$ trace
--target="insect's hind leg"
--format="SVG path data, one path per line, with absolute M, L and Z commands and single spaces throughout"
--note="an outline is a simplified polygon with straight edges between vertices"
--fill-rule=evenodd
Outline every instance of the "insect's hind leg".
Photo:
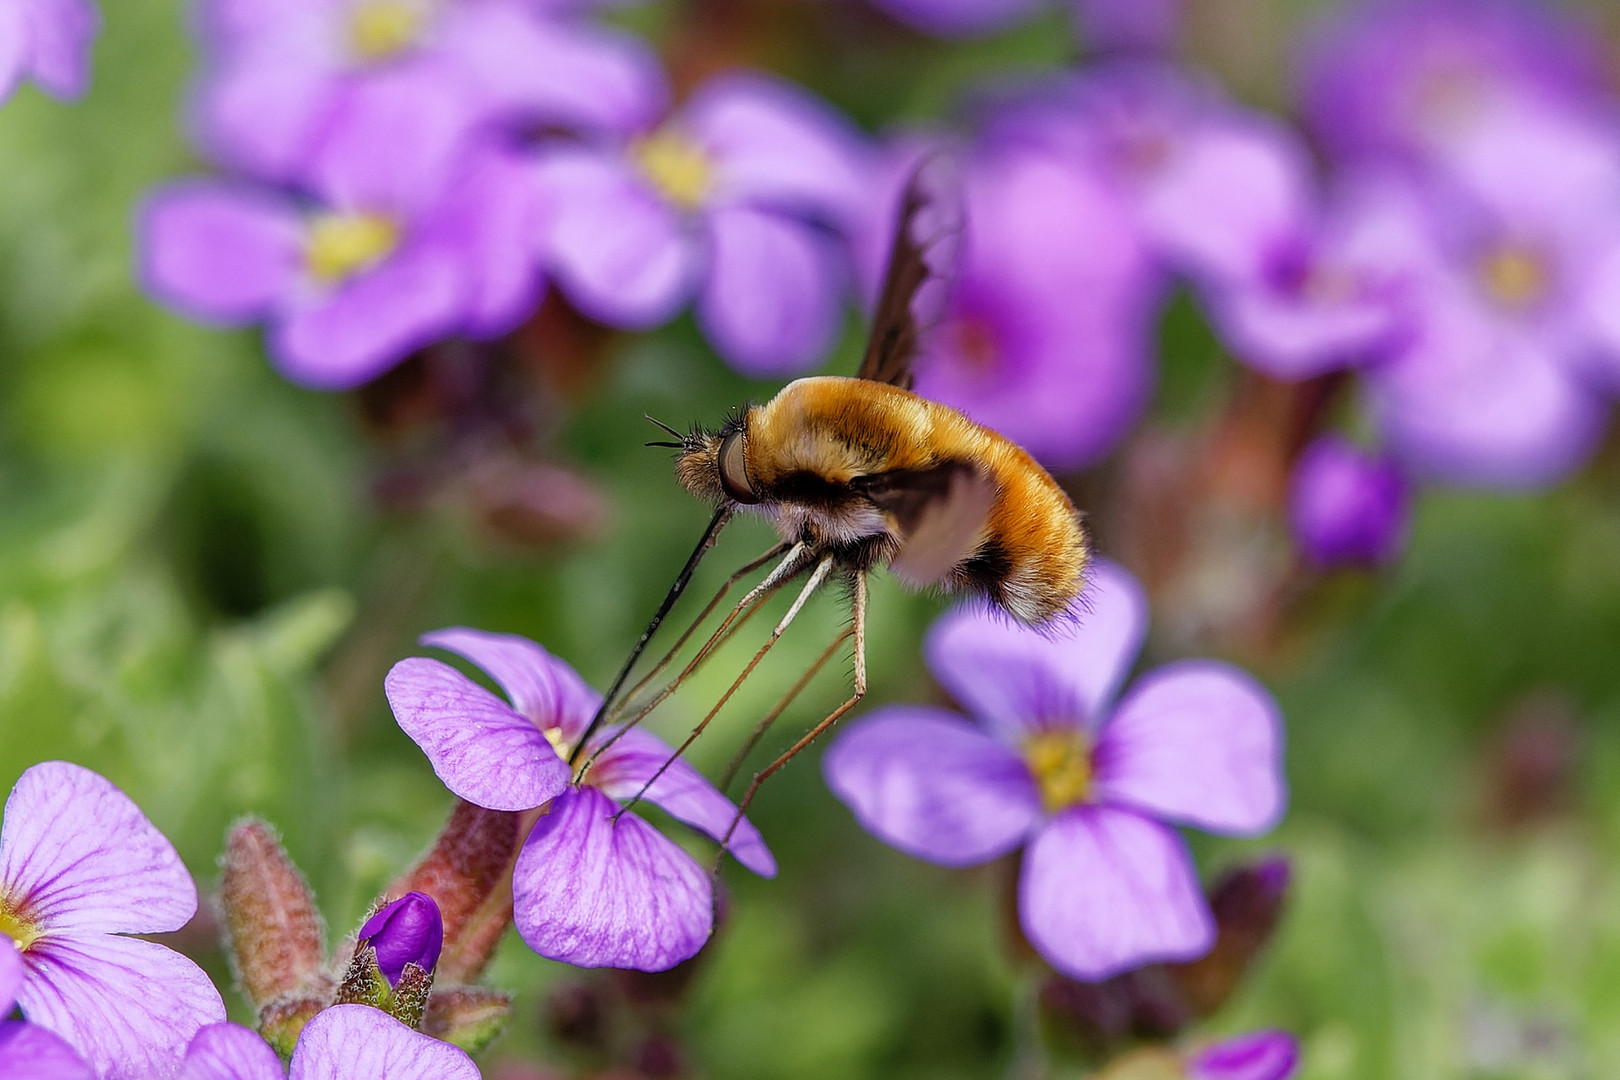
M 716 869 L 728 846 L 739 822 L 743 819 L 760 786 L 835 724 L 861 701 L 867 690 L 865 647 L 865 624 L 867 600 L 867 581 L 865 572 L 857 572 L 853 577 L 851 597 L 852 617 L 851 633 L 854 644 L 854 683 L 852 695 L 785 752 L 764 769 L 756 773 L 738 806 L 737 812 L 720 843 L 720 853 L 716 861 Z
M 837 635 L 787 692 L 777 702 L 745 740 L 725 769 L 717 783 L 717 787 L 723 792 L 729 788 L 741 766 L 763 737 L 809 683 L 825 666 L 840 646 L 851 638 L 854 629 L 846 629 Z

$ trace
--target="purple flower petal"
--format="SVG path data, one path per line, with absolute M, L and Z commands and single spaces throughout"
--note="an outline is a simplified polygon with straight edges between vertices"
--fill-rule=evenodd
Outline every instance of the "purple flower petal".
M 1214 942 L 1214 925 L 1182 841 L 1172 830 L 1127 810 L 1095 805 L 1072 808 L 1053 819 L 1026 848 L 1019 886 L 1020 923 L 1032 944 L 1058 971 L 1077 979 L 1092 982 L 1152 961 L 1189 959 L 1205 954 Z
M 803 372 L 829 353 L 840 326 L 842 269 L 830 242 L 805 224 L 768 211 L 733 206 L 709 213 L 712 266 L 700 295 L 697 316 L 705 332 L 723 358 L 745 374 L 764 376 Z
M 1100 732 L 1094 753 L 1096 796 L 1100 801 L 1125 803 L 1149 813 L 1221 833 L 1250 834 L 1268 831 L 1281 816 L 1285 805 L 1281 763 L 1282 724 L 1271 694 L 1248 675 L 1229 665 L 1212 661 L 1182 661 L 1157 668 L 1136 682 Z
M 1226 1040 L 1192 1055 L 1187 1062 L 1188 1080 L 1287 1080 L 1294 1075 L 1298 1066 L 1299 1052 L 1297 1041 L 1288 1033 L 1277 1029 L 1243 1035 Z
M 775 877 L 776 863 L 755 826 L 745 818 L 737 819 L 737 806 L 683 759 L 670 760 L 674 749 L 653 734 L 634 728 L 618 737 L 597 759 L 585 781 L 621 802 L 635 796 L 662 766 L 663 772 L 642 797 L 665 810 L 673 817 L 719 841 L 737 821 L 727 850 L 744 866 L 763 877 Z
M 51 1032 L 37 1024 L 0 1021 L 0 1076 L 22 1080 L 96 1080 L 95 1072 L 68 1044 Z
M 866 146 L 851 124 L 825 104 L 791 84 L 758 74 L 732 74 L 711 80 L 698 90 L 676 121 L 713 164 L 715 188 L 710 198 L 715 205 L 743 203 L 824 216 L 840 222 L 860 212 L 870 194 L 871 178 Z
M 988 33 L 1000 29 L 1029 16 L 1036 8 L 1036 0 L 874 0 L 874 4 L 898 19 L 918 29 L 942 36 L 963 37 Z
M 519 635 L 491 633 L 460 626 L 423 634 L 420 643 L 453 652 L 479 666 L 499 684 L 519 713 L 543 729 L 559 727 L 565 745 L 571 746 L 578 740 L 601 704 L 601 695 L 587 685 L 569 665 L 555 657 L 535 642 Z
M 9 937 L 0 933 L 0 1017 L 8 1016 L 11 1012 L 24 976 L 24 967 L 20 954 Z
M 91 42 L 100 26 L 99 11 L 87 0 L 32 0 L 24 6 L 28 12 L 29 65 L 33 79 L 50 95 L 63 99 L 76 99 L 83 95 L 88 86 Z
M 279 368 L 291 380 L 318 389 L 349 389 L 369 380 L 401 361 L 409 352 L 453 333 L 464 320 L 469 290 L 469 275 L 459 252 L 408 243 L 401 250 L 328 292 L 297 300 L 271 337 L 272 352 Z
M 1064 627 L 1042 633 L 1019 626 L 995 612 L 969 606 L 948 612 L 931 630 L 925 643 L 929 666 L 942 685 L 974 716 L 993 725 L 1004 738 L 1015 741 L 1030 732 L 1056 726 L 1095 725 L 1123 679 L 1146 631 L 1147 601 L 1131 575 L 1113 564 L 1099 559 L 1088 572 L 1089 583 L 1082 597 L 1078 627 Z
M 472 286 L 466 313 L 466 332 L 477 337 L 491 337 L 511 330 L 534 309 L 544 284 L 533 242 L 542 221 L 540 195 L 532 182 L 528 166 L 509 153 L 486 148 L 466 155 L 461 171 L 446 198 L 436 209 L 430 226 L 435 242 L 462 255 Z
M 279 296 L 294 284 L 302 268 L 304 229 L 298 213 L 283 198 L 249 186 L 208 181 L 186 181 L 162 188 L 145 205 L 139 223 L 140 272 L 147 291 L 163 302 L 202 318 L 231 322 L 254 320 L 266 314 Z
M 640 39 L 587 23 L 538 18 L 518 3 L 460 4 L 446 22 L 443 45 L 491 108 L 533 125 L 630 133 L 649 127 L 667 109 L 668 89 L 656 56 Z
M 267 181 L 289 181 L 300 173 L 321 127 L 342 87 L 335 64 L 325 58 L 295 49 L 259 47 L 237 51 L 206 78 L 194 108 L 200 141 L 212 159 Z
M 199 1027 L 225 1020 L 224 1002 L 206 974 L 186 957 L 154 942 L 106 934 L 51 936 L 36 941 L 25 957 L 31 971 L 18 999 L 25 1017 L 56 1032 L 92 1064 L 101 1080 L 143 1080 L 172 1073 Z
M 1183 15 L 1184 0 L 1073 0 L 1079 29 L 1085 41 L 1095 49 L 1114 50 L 1164 50 L 1172 46 L 1179 31 Z
M 577 308 L 592 318 L 625 329 L 647 329 L 669 320 L 690 295 L 696 281 L 697 255 L 687 223 L 621 162 L 584 149 L 551 152 L 540 161 L 535 175 L 551 212 L 551 225 L 542 241 L 549 270 Z
M 39 763 L 25 771 L 9 796 L 0 833 L 0 887 L 13 903 L 21 905 L 49 936 L 90 932 L 141 933 L 172 931 L 184 926 L 197 909 L 197 893 L 192 879 L 172 845 L 121 790 L 93 771 L 68 762 Z
M 969 866 L 992 859 L 1015 848 L 1041 819 L 1041 796 L 1026 763 L 1014 750 L 948 712 L 921 707 L 896 706 L 875 711 L 840 734 L 822 759 L 828 787 L 850 808 L 867 831 L 900 850 L 943 866 Z
M 458 90 L 458 85 L 437 66 L 417 63 L 374 74 L 350 85 L 325 123 L 310 164 L 310 177 L 316 189 L 337 209 L 387 213 L 408 219 L 440 198 L 452 176 L 474 117 L 471 105 Z
M 28 27 L 28 11 L 25 5 L 18 3 L 0 4 L 0 103 L 8 98 L 25 75 L 29 52 Z
M 178 1080 L 286 1080 L 280 1058 L 258 1034 L 244 1027 L 230 1023 L 219 1023 L 202 1027 L 193 1038 L 186 1052 Z
M 1358 448 L 1336 435 L 1325 435 L 1317 439 L 1305 450 L 1296 466 L 1290 494 L 1290 523 L 1297 543 L 1307 559 L 1321 568 L 1345 565 L 1378 566 L 1398 556 L 1405 544 L 1410 514 L 1408 484 L 1392 463 Z
M 619 805 L 603 793 L 587 786 L 558 796 L 529 837 L 514 867 L 514 920 L 520 935 L 539 955 L 583 967 L 616 967 L 653 971 L 667 969 L 697 953 L 712 932 L 713 898 L 711 879 L 685 852 L 632 812 L 618 817 Z
M 1258 276 L 1266 251 L 1308 219 L 1310 168 L 1303 148 L 1281 127 L 1246 116 L 1208 124 L 1186 135 L 1170 152 L 1172 158 L 1143 193 L 1140 212 L 1144 226 L 1163 252 L 1196 275 L 1245 278 Z
M 415 1031 L 380 1010 L 367 1005 L 345 1004 L 322 1010 L 303 1028 L 289 1065 L 289 1080 L 479 1080 L 480 1074 L 472 1060 L 459 1048 Z
M 1211 315 L 1225 341 L 1242 362 L 1276 378 L 1291 380 L 1308 378 L 1358 362 L 1374 352 L 1390 337 L 1395 325 L 1395 311 L 1379 298 L 1350 297 L 1338 302 L 1322 302 L 1283 291 L 1269 285 L 1244 282 L 1216 290 L 1209 299 Z
M 385 691 L 399 726 L 420 746 L 445 786 L 464 799 L 491 810 L 526 810 L 541 805 L 566 789 L 570 776 L 569 768 L 536 724 L 443 662 L 425 658 L 411 658 L 396 663 L 385 679 Z

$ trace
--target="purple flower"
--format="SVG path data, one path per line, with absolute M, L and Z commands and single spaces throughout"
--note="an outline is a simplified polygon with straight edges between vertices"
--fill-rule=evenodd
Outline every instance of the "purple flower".
M 1295 1075 L 1298 1067 L 1299 1053 L 1297 1042 L 1290 1034 L 1279 1030 L 1269 1030 L 1246 1034 L 1225 1040 L 1190 1056 L 1186 1063 L 1188 1080 L 1287 1080 Z
M 1472 135 L 1475 126 L 1505 104 L 1527 100 L 1563 107 L 1592 100 L 1603 86 L 1602 36 L 1542 3 L 1513 0 L 1384 0 L 1346 5 L 1311 36 L 1300 60 L 1305 111 L 1321 141 L 1342 156 L 1387 155 L 1423 160 Z
M 695 954 L 711 934 L 714 902 L 711 879 L 686 853 L 619 802 L 632 798 L 668 763 L 643 797 L 676 819 L 720 840 L 732 825 L 737 808 L 658 738 L 637 728 L 626 732 L 601 753 L 580 784 L 572 784 L 568 758 L 602 700 L 573 670 L 527 638 L 456 628 L 424 634 L 423 643 L 457 653 L 483 668 L 507 693 L 509 705 L 441 661 L 417 657 L 397 663 L 386 678 L 387 696 L 400 726 L 424 750 L 441 780 L 458 796 L 491 810 L 523 810 L 547 806 L 518 856 L 513 877 L 515 923 L 522 938 L 540 955 L 585 967 L 606 966 L 662 971 Z M 729 849 L 742 864 L 765 877 L 775 875 L 775 863 L 758 832 L 746 819 L 738 821 Z M 602 746 L 617 730 L 608 728 L 593 739 L 590 749 Z
M 83 95 L 89 82 L 89 50 L 91 40 L 100 28 L 100 15 L 90 0 L 13 0 L 0 6 L 0 101 L 8 97 L 23 78 L 30 78 L 47 93 L 60 99 L 75 99 Z
M 930 331 L 917 364 L 917 392 L 954 406 L 1021 445 L 1051 468 L 1087 465 L 1109 452 L 1136 422 L 1148 399 L 1152 377 L 1148 349 L 1158 291 L 1143 249 L 1118 200 L 1096 173 L 1041 146 L 991 137 L 968 150 L 961 170 L 967 228 L 962 260 L 942 322 Z M 887 245 L 896 198 L 885 198 L 865 231 Z M 909 169 L 893 168 L 896 192 Z M 896 155 L 896 163 L 909 164 L 909 155 Z
M 1184 823 L 1221 833 L 1251 835 L 1270 829 L 1284 810 L 1280 720 L 1270 696 L 1254 680 L 1226 664 L 1187 660 L 1151 671 L 1112 709 L 1108 708 L 1145 631 L 1145 602 L 1136 583 L 1120 568 L 1102 563 L 1095 568 L 1079 630 L 1067 638 L 1043 636 L 979 610 L 961 609 L 946 616 L 928 636 L 928 663 L 948 691 L 980 719 L 978 727 L 945 710 L 912 705 L 884 708 L 842 733 L 823 761 L 828 783 L 869 832 L 913 855 L 947 866 L 970 866 L 1024 847 L 1018 891 L 1019 919 L 1030 942 L 1056 969 L 1076 979 L 1096 980 L 1151 961 L 1190 959 L 1210 949 L 1215 929 L 1184 843 L 1165 822 Z
M 1319 438 L 1303 453 L 1294 473 L 1290 503 L 1291 522 L 1296 541 L 1307 559 L 1321 568 L 1345 565 L 1376 566 L 1396 558 L 1404 546 L 1408 529 L 1409 493 L 1405 479 L 1392 463 L 1363 451 L 1339 437 L 1330 435 Z
M 270 349 L 282 370 L 298 383 L 328 389 L 349 388 L 376 376 L 415 349 L 458 332 L 485 338 L 508 330 L 531 310 L 541 286 L 529 243 L 541 213 L 524 166 L 508 151 L 464 139 L 464 130 L 431 81 L 407 73 L 374 79 L 347 97 L 345 110 L 329 126 L 310 166 L 308 200 L 233 181 L 191 180 L 165 187 L 150 198 L 140 220 L 140 256 L 147 289 L 156 297 L 200 318 L 235 324 L 264 319 L 271 324 Z
M 416 964 L 428 972 L 433 972 L 441 953 L 444 939 L 443 921 L 437 905 L 426 893 L 412 891 L 382 907 L 367 920 L 359 931 L 357 947 L 369 945 L 375 949 L 378 968 L 392 985 L 397 985 L 407 964 Z
M 1173 44 L 1182 20 L 1184 0 L 1071 0 L 1081 36 L 1094 48 L 1105 50 L 1165 50 Z
M 550 127 L 623 130 L 647 120 L 662 107 L 665 93 L 655 59 L 637 39 L 596 27 L 540 17 L 521 0 L 208 0 L 202 21 L 212 60 L 195 108 L 203 143 L 218 161 L 270 180 L 299 180 L 325 126 L 374 78 L 418 77 L 434 86 L 438 109 L 465 126 L 498 120 Z
M 463 1050 L 415 1031 L 381 1011 L 368 1005 L 349 1004 L 330 1007 L 317 1013 L 302 1030 L 288 1067 L 284 1070 L 278 1056 L 259 1035 L 246 1028 L 225 1022 L 201 1028 L 189 1046 L 178 1080 L 479 1080 L 479 1071 Z
M 871 0 L 874 6 L 907 25 L 932 34 L 948 37 L 964 37 L 995 32 L 1031 16 L 1041 8 L 1041 0 Z
M 72 1048 L 48 1030 L 36 1024 L 0 1019 L 0 1076 L 30 1078 L 34 1080 L 94 1080 L 94 1072 Z M 25 974 L 22 957 L 8 937 L 0 936 L 0 1018 L 10 1016 Z
M 657 129 L 645 126 L 621 142 L 553 143 L 541 153 L 536 175 L 553 209 L 543 243 L 548 270 L 573 303 L 588 316 L 621 328 L 644 329 L 666 322 L 696 294 L 698 324 L 723 358 L 746 373 L 771 375 L 802 370 L 826 355 L 840 327 L 847 258 L 838 234 L 869 196 L 863 176 L 866 148 L 856 132 L 829 108 L 790 85 L 759 75 L 734 74 L 711 80 Z
M 101 1080 L 137 1080 L 172 1069 L 193 1033 L 202 1025 L 224 1019 L 224 1003 L 208 978 L 191 960 L 158 944 L 125 935 L 174 931 L 185 925 L 197 908 L 196 888 L 174 849 L 125 794 L 94 772 L 68 762 L 46 762 L 27 769 L 9 795 L 0 832 L 0 939 L 9 939 L 24 962 L 21 981 L 0 971 L 0 981 L 9 982 L 26 1020 L 59 1036 L 90 1063 Z M 38 1036 L 12 1029 L 11 1039 L 38 1040 Z

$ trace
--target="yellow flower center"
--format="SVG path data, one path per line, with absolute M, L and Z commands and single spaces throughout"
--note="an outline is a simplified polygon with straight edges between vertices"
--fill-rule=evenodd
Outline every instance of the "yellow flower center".
M 371 214 L 334 214 L 317 216 L 310 225 L 305 252 L 306 266 L 311 276 L 324 283 L 338 283 L 381 260 L 398 245 L 400 229 L 387 217 Z
M 550 727 L 543 730 L 543 734 L 560 758 L 567 762 L 571 749 L 564 738 L 561 727 Z
M 1487 295 L 1501 306 L 1517 310 L 1533 306 L 1545 296 L 1550 286 L 1550 276 L 1546 262 L 1533 251 L 1522 247 L 1505 246 L 1488 253 L 1481 261 L 1479 267 L 1480 278 Z
M 631 148 L 631 156 L 643 174 L 672 202 L 685 209 L 694 209 L 702 204 L 713 184 L 712 166 L 701 148 L 683 134 L 665 129 L 637 141 Z
M 388 59 L 406 50 L 418 41 L 427 18 L 423 5 L 405 0 L 366 0 L 353 8 L 348 27 L 348 45 L 351 55 L 361 62 L 372 63 Z
M 1037 782 L 1044 806 L 1048 812 L 1055 813 L 1084 801 L 1089 797 L 1093 776 L 1090 740 L 1079 729 L 1061 729 L 1038 733 L 1025 743 L 1024 756 Z
M 25 952 L 39 938 L 43 935 L 43 931 L 36 922 L 27 918 L 0 895 L 0 947 L 4 947 L 3 938 L 9 938 L 19 952 Z

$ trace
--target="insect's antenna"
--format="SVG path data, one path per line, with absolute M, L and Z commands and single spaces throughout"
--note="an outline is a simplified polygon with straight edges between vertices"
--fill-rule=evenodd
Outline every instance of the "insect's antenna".
M 644 418 L 675 438 L 683 441 L 676 445 L 684 445 L 685 434 L 669 425 L 645 413 Z
M 662 622 L 684 591 L 704 555 L 713 547 L 721 530 L 733 515 L 735 508 L 729 502 L 718 509 L 689 558 L 637 643 L 617 674 L 596 713 L 575 745 L 569 757 L 569 765 L 573 764 L 603 720 L 631 671 Z

